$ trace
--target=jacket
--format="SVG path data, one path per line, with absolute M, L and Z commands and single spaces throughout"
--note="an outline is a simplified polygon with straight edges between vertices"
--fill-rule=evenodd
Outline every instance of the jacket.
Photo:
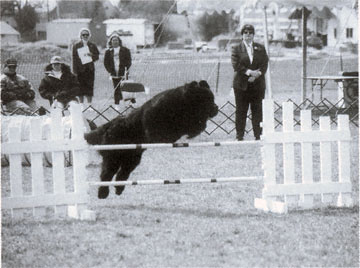
M 76 74 L 83 72 L 88 69 L 92 70 L 93 72 L 95 69 L 94 62 L 98 60 L 99 58 L 99 51 L 97 47 L 94 43 L 90 42 L 87 43 L 90 53 L 92 53 L 92 62 L 83 65 L 79 56 L 77 50 L 78 49 L 84 46 L 82 41 L 80 41 L 75 44 L 74 45 L 72 51 L 73 69 L 73 73 Z
M 268 66 L 268 57 L 264 46 L 258 43 L 253 42 L 253 49 L 254 53 L 253 58 L 253 62 L 251 63 L 244 43 L 242 41 L 240 44 L 233 47 L 232 49 L 231 60 L 234 71 L 233 87 L 235 90 L 239 90 L 246 91 L 248 87 L 248 78 L 250 77 L 245 74 L 248 69 L 255 70 L 259 69 L 262 75 L 256 79 L 253 83 L 254 88 L 258 90 L 265 90 L 266 86 L 265 79 L 265 74 L 267 70 Z
M 76 100 L 76 96 L 78 95 L 79 91 L 79 84 L 75 75 L 71 73 L 69 66 L 65 64 L 61 64 L 62 75 L 60 79 L 57 78 L 52 75 L 52 71 L 53 69 L 51 63 L 45 67 L 45 77 L 41 81 L 39 88 L 39 92 L 41 96 L 45 99 L 49 100 L 51 105 L 55 99 L 65 104 L 72 100 Z
M 128 71 L 132 63 L 130 50 L 127 48 L 122 46 L 120 47 L 119 58 L 119 74 L 117 75 L 115 70 L 114 61 L 113 56 L 114 58 L 114 49 L 112 48 L 107 49 L 105 52 L 104 60 L 104 64 L 105 68 L 110 75 L 115 77 L 120 76 L 124 76 L 125 72 L 125 67 Z
M 25 101 L 29 100 L 33 100 L 35 97 L 35 92 L 33 89 L 32 85 L 30 83 L 24 76 L 16 74 L 14 76 L 10 76 L 6 74 L 2 74 L 0 80 L 1 78 L 1 99 L 3 104 L 5 105 L 10 102 L 16 100 Z

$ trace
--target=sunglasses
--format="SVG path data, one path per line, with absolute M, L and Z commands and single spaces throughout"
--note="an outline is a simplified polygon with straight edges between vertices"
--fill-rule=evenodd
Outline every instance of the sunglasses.
M 244 31 L 243 34 L 253 34 L 253 32 L 249 31 Z
M 86 37 L 90 35 L 88 34 L 82 34 L 82 36 Z

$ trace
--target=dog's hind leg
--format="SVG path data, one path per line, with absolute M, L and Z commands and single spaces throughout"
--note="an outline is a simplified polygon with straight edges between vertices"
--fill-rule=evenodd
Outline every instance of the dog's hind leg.
M 116 181 L 126 181 L 129 177 L 131 173 L 139 164 L 141 160 L 142 152 L 137 151 L 135 152 L 129 152 L 125 158 L 122 158 L 126 160 L 121 163 L 121 167 L 118 172 L 116 176 Z M 121 195 L 125 188 L 125 186 L 115 186 L 117 195 Z
M 114 159 L 106 158 L 104 156 L 103 160 L 101 173 L 100 177 L 101 181 L 111 181 L 114 175 L 117 171 L 119 169 L 119 165 L 118 161 L 114 161 Z M 100 186 L 98 190 L 98 198 L 101 199 L 106 199 L 109 194 L 109 187 L 107 186 Z

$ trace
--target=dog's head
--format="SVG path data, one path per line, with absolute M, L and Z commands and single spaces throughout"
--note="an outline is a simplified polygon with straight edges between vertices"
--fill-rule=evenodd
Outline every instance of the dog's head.
M 215 103 L 214 96 L 207 82 L 203 80 L 199 82 L 194 81 L 184 86 L 184 99 L 187 106 L 189 126 L 189 130 L 188 137 L 191 138 L 196 136 L 206 129 L 207 120 L 217 115 L 218 111 L 218 107 Z

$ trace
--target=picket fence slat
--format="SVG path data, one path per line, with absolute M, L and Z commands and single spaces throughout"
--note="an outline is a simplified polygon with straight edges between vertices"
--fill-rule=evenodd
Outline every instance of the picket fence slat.
M 85 150 L 77 150 L 72 150 L 73 158 L 73 167 L 74 189 L 75 193 L 87 195 L 88 191 L 88 183 L 86 182 L 87 174 L 86 164 L 87 160 L 87 156 Z M 80 143 L 84 141 L 84 124 L 83 120 L 81 107 L 78 105 L 72 105 L 70 108 L 72 122 L 77 122 L 77 124 L 73 124 L 72 129 L 72 138 L 71 136 L 72 141 Z M 86 211 L 86 205 L 77 203 L 76 202 L 73 208 L 77 210 L 76 214 L 80 216 L 82 211 Z
M 65 194 L 65 161 L 63 152 L 52 152 L 52 164 L 53 166 L 52 170 L 53 174 L 53 178 L 54 194 Z M 54 108 L 51 112 L 51 118 L 52 122 L 50 130 L 51 130 L 51 140 L 62 140 L 64 139 L 62 119 L 62 114 L 60 109 Z M 55 206 L 55 214 L 59 216 L 65 216 L 67 211 L 67 207 L 63 206 Z
M 332 171 L 331 142 L 327 141 L 323 141 L 321 142 L 320 143 L 320 180 L 324 183 L 331 182 L 332 178 Z M 326 116 L 327 117 L 320 117 L 320 130 L 323 131 L 329 131 L 331 130 L 330 121 L 330 117 Z M 322 202 L 325 203 L 331 203 L 332 201 L 332 195 L 324 194 L 322 196 Z
M 44 181 L 43 158 L 43 153 L 31 153 L 31 166 L 32 188 L 32 196 L 41 196 L 45 194 Z M 42 139 L 42 118 L 35 118 L 30 119 L 30 141 L 37 141 Z M 45 207 L 34 207 L 33 211 L 33 215 L 41 217 L 45 215 Z
M 13 197 L 19 197 L 23 195 L 22 176 L 22 162 L 21 155 L 9 155 L 10 167 L 9 165 L 10 181 L 10 196 Z M 9 126 L 9 141 L 14 142 L 19 142 L 21 139 L 21 131 L 19 127 L 18 126 L 14 127 L 15 126 Z M 13 218 L 20 218 L 23 216 L 23 212 L 20 210 L 14 210 L 14 208 L 11 212 Z
M 301 152 L 302 166 L 301 164 L 302 172 L 302 183 L 308 184 L 313 182 L 313 147 L 311 142 L 303 142 L 301 145 Z M 301 126 L 301 133 L 307 133 L 305 132 L 312 133 L 311 110 L 302 110 L 300 114 Z M 314 198 L 312 194 L 302 194 L 300 197 L 302 206 L 305 208 L 309 208 L 313 207 L 314 202 Z
M 295 167 L 294 162 L 295 158 L 294 149 L 294 143 L 283 143 L 283 156 L 284 184 L 291 184 L 295 183 Z M 283 133 L 289 134 L 294 132 L 293 121 L 294 123 L 293 107 L 293 103 L 289 102 L 283 102 Z M 291 204 L 295 204 L 297 201 L 297 196 L 285 195 L 285 199 L 286 203 Z
M 351 161 L 350 158 L 350 141 L 338 141 L 338 155 L 339 177 L 339 182 L 351 183 L 350 172 Z M 340 193 L 338 200 L 338 206 L 352 206 L 352 195 L 350 190 L 348 193 Z M 349 115 L 338 115 L 338 131 L 349 131 Z

